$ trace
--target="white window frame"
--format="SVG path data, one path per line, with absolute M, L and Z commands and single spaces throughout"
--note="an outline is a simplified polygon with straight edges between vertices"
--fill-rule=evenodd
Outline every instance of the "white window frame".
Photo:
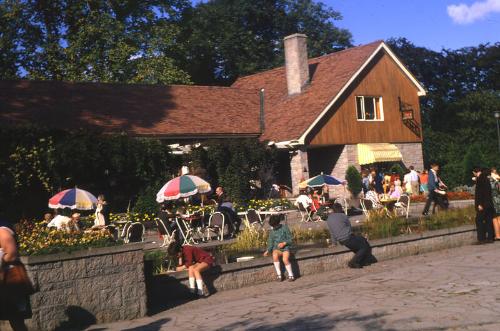
M 355 96 L 355 103 L 356 115 L 357 121 L 365 121 L 369 122 L 376 121 L 384 121 L 384 116 L 383 101 L 382 96 L 358 95 L 360 96 Z M 380 106 L 380 119 L 366 119 L 365 116 L 365 98 L 373 98 L 374 105 L 373 105 L 375 110 L 376 109 L 376 105 L 375 100 L 378 98 Z M 363 118 L 358 118 L 358 105 L 357 98 L 361 98 L 361 108 Z

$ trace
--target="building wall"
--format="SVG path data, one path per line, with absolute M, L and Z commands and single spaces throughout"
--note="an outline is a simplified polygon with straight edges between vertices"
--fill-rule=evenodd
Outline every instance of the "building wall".
M 408 169 L 412 164 L 415 168 L 415 170 L 423 170 L 424 166 L 423 158 L 422 143 L 395 143 L 401 153 L 403 157 L 403 162 Z
M 373 60 L 373 64 L 367 67 L 358 82 L 353 83 L 352 87 L 338 103 L 332 106 L 332 112 L 317 124 L 318 129 L 312 131 L 309 137 L 309 145 L 315 146 L 328 145 L 339 145 L 363 143 L 406 142 L 421 142 L 422 138 L 413 133 L 402 121 L 398 97 L 413 109 L 416 122 L 421 123 L 419 100 L 416 87 L 387 54 L 383 53 L 379 57 Z M 355 96 L 382 96 L 384 121 L 357 121 Z

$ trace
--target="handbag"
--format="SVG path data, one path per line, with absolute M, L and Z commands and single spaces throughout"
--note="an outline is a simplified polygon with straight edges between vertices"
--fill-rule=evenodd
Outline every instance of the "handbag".
M 35 291 L 34 287 L 27 273 L 25 266 L 20 262 L 15 262 L 12 264 L 10 264 L 4 267 L 0 273 L 0 289 L 7 291 L 13 294 L 26 295 L 30 295 L 36 292 Z

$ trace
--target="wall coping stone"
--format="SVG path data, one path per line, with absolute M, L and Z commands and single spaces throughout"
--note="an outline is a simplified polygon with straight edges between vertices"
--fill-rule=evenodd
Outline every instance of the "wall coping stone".
M 21 261 L 27 265 L 31 265 L 54 262 L 77 259 L 81 258 L 85 258 L 93 256 L 97 256 L 121 253 L 125 252 L 143 250 L 145 243 L 130 243 L 126 244 L 113 246 L 94 248 L 90 248 L 76 251 L 68 253 L 64 252 L 52 254 L 42 255 L 25 256 L 21 256 Z
M 424 232 L 422 233 L 386 238 L 370 241 L 371 248 L 395 245 L 403 243 L 408 243 L 437 237 L 457 234 L 476 231 L 474 225 L 464 225 L 459 227 L 442 229 Z M 340 244 L 334 247 L 322 248 L 314 248 L 310 250 L 306 250 L 295 253 L 295 259 L 300 260 L 305 260 L 330 255 L 338 255 L 350 252 L 350 250 Z M 237 262 L 220 265 L 221 269 L 221 273 L 228 273 L 243 270 L 251 269 L 265 266 L 269 266 L 270 262 L 269 257 L 263 257 L 252 260 L 243 262 Z M 185 280 L 189 277 L 187 271 L 181 271 L 164 274 L 179 280 Z

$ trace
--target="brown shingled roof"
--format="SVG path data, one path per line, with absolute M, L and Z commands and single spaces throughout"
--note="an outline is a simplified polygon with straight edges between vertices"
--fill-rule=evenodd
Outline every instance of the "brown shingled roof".
M 372 43 L 315 58 L 309 60 L 309 67 L 311 78 L 310 83 L 303 92 L 297 95 L 289 96 L 287 90 L 285 66 L 256 74 L 240 78 L 231 86 L 239 88 L 265 89 L 265 132 L 260 139 L 278 141 L 297 140 L 317 118 L 329 103 L 333 100 L 346 84 L 368 59 L 383 41 L 377 41 Z
M 154 85 L 83 83 L 75 83 L 48 81 L 0 81 L 0 123 L 5 124 L 37 123 L 47 127 L 55 127 L 64 129 L 95 128 L 101 129 L 105 132 L 125 132 L 135 135 L 186 137 L 196 137 L 224 135 L 256 136 L 260 134 L 260 125 L 259 120 L 260 102 L 258 90 L 222 87 L 192 86 L 172 85 L 168 86 Z

